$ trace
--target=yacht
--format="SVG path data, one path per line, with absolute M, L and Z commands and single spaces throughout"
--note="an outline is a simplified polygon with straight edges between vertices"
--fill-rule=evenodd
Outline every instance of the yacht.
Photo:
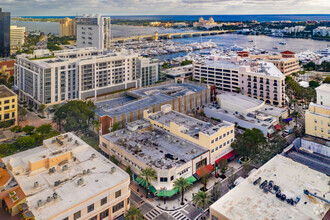
M 279 44 L 284 45 L 286 45 L 286 42 L 279 42 Z

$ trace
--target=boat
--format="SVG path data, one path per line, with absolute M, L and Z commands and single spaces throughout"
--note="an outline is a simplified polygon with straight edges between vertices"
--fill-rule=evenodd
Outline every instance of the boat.
M 255 42 L 253 40 L 249 40 L 248 42 Z
M 273 48 L 274 50 L 278 50 L 279 48 L 275 46 Z
M 279 44 L 284 45 L 286 45 L 286 42 L 279 42 Z

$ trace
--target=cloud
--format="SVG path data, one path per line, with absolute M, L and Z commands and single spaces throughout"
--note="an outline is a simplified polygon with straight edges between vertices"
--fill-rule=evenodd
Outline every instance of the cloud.
M 123 0 L 35 0 L 0 0 L 0 7 L 4 11 L 11 11 L 13 16 L 22 16 L 26 15 L 30 16 L 37 15 L 43 16 L 52 15 L 56 15 L 61 16 L 88 13 L 98 13 L 106 15 L 166 15 L 177 14 L 181 15 L 218 14 L 284 14 L 282 13 L 293 14 L 328 14 L 330 10 L 330 0 Z

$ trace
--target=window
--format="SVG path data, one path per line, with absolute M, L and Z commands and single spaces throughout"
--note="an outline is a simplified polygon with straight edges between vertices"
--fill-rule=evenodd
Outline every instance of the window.
M 170 177 L 170 180 L 173 181 L 174 179 L 174 175 Z
M 4 110 L 8 110 L 9 108 L 9 106 L 5 106 L 4 109 Z
M 12 105 L 12 108 L 15 108 L 15 105 Z
M 211 153 L 215 152 L 214 151 L 214 149 L 212 149 Z
M 107 144 L 103 142 L 102 141 L 102 146 L 105 148 L 107 148 Z
M 95 216 L 89 219 L 90 220 L 97 220 L 97 216 Z
M 115 198 L 117 198 L 121 196 L 121 190 L 120 190 L 116 192 L 115 193 Z
M 225 146 L 226 146 L 226 142 L 222 145 Z
M 222 148 L 222 144 L 218 147 L 221 148 Z
M 223 134 L 224 139 L 226 136 L 226 134 Z
M 318 120 L 314 119 L 314 122 L 317 123 L 317 121 Z
M 81 217 L 81 211 L 77 211 L 79 212 L 74 213 L 74 220 L 75 220 Z
M 12 99 L 12 102 L 15 102 L 15 99 Z
M 109 210 L 108 209 L 104 211 L 105 212 L 100 213 L 100 219 L 103 219 L 109 216 Z
M 165 177 L 160 177 L 160 182 L 167 182 L 167 179 L 169 178 Z
M 211 144 L 215 143 L 214 142 L 214 140 L 211 140 Z
M 324 131 L 322 127 L 321 130 L 322 133 Z
M 229 131 L 228 130 L 227 135 L 229 135 Z
M 112 212 L 114 213 L 118 211 L 119 210 L 124 207 L 124 201 L 121 202 L 117 204 L 112 207 Z
M 314 129 L 317 130 L 317 126 L 315 126 Z
M 94 204 L 92 204 L 87 207 L 87 211 L 88 213 L 94 210 Z
M 231 142 L 233 142 L 233 138 L 232 137 Z
M 228 145 L 230 141 L 228 139 L 227 143 Z
M 5 100 L 4 103 L 4 104 L 8 104 L 9 102 L 9 100 Z
M 211 220 L 218 220 L 218 218 L 212 215 L 211 218 Z
M 231 133 L 233 133 L 233 130 L 231 130 Z
M 15 117 L 15 112 L 12 112 L 12 117 Z
M 4 119 L 9 119 L 9 113 L 5 113 L 7 114 L 4 114 Z
M 222 135 L 218 137 L 220 138 L 218 139 L 222 139 Z
M 218 137 L 214 140 L 217 141 L 218 141 Z
M 107 203 L 107 197 L 106 197 L 102 199 L 101 200 L 101 206 Z
M 218 147 L 216 147 L 216 152 L 218 149 Z

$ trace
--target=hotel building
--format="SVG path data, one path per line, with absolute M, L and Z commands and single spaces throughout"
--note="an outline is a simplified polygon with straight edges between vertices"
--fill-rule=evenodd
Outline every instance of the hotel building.
M 236 92 L 240 91 L 242 94 L 265 101 L 266 104 L 270 104 L 278 106 L 284 105 L 285 99 L 284 100 L 285 90 L 285 77 L 272 63 L 263 61 L 243 63 L 237 62 L 232 62 L 220 60 L 211 61 L 207 60 L 208 61 L 201 62 L 194 64 L 193 74 L 193 78 L 199 81 L 204 82 L 207 84 L 215 85 L 218 90 L 232 92 Z
M 125 211 L 130 207 L 129 201 L 130 191 L 129 187 L 130 179 L 129 175 L 113 163 L 105 158 L 94 149 L 72 133 L 67 133 L 45 140 L 42 146 L 14 154 L 3 159 L 3 166 L 13 177 L 17 183 L 18 188 L 14 188 L 8 191 L 3 203 L 12 215 L 19 214 L 19 209 L 25 206 L 24 211 L 22 214 L 23 219 L 29 216 L 39 220 L 74 220 L 87 219 L 91 220 L 112 219 L 123 219 Z
M 10 26 L 10 45 L 12 49 L 16 49 L 17 47 L 21 47 L 25 42 L 25 27 Z
M 17 95 L 5 86 L 4 85 L 0 85 L 0 122 L 9 121 L 13 121 L 13 124 L 17 124 Z
M 67 36 L 71 37 L 76 36 L 76 26 L 75 19 L 71 19 L 67 17 L 60 21 L 59 32 L 59 36 L 62 37 Z
M 85 15 L 76 17 L 77 44 L 77 48 L 94 47 L 100 49 L 105 49 L 110 47 L 111 37 L 111 21 L 110 17 L 101 17 L 101 15 Z
M 36 58 L 32 55 L 25 54 L 17 56 L 15 84 L 19 90 L 21 97 L 26 100 L 35 105 L 42 104 L 52 104 L 73 99 L 83 99 L 96 97 L 117 91 L 130 88 L 137 88 L 141 86 L 140 71 L 138 64 L 140 58 L 138 54 L 125 51 L 113 53 L 99 49 L 91 48 L 83 48 L 79 49 L 67 50 L 57 52 L 49 58 L 49 53 Z M 154 69 L 154 63 L 150 63 L 151 69 L 150 71 L 154 74 L 158 71 Z M 148 63 L 144 63 L 143 68 L 148 69 Z M 151 82 L 146 80 L 146 84 Z

